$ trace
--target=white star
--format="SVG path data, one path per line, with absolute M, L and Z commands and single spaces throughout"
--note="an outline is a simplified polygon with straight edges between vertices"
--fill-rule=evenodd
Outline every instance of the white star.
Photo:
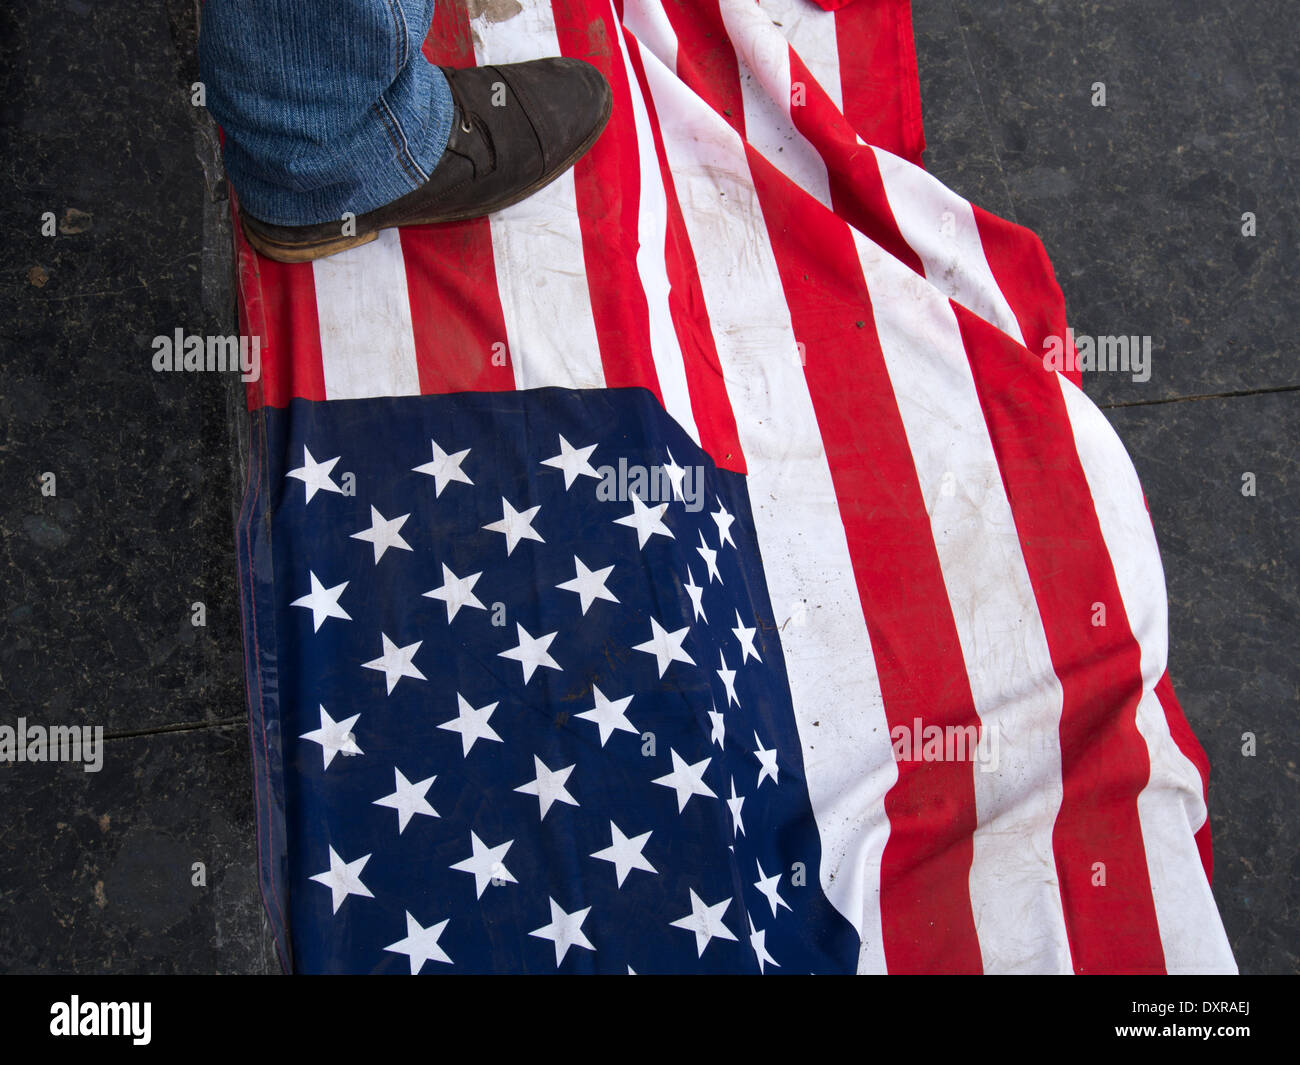
M 411 975 L 418 975 L 425 962 L 430 960 L 452 964 L 452 961 L 439 945 L 439 938 L 449 922 L 444 920 L 424 929 L 409 912 L 405 913 L 407 934 L 405 938 L 384 948 L 385 951 L 409 955 Z
M 671 747 L 670 752 L 673 765 L 673 772 L 654 780 L 653 783 L 675 789 L 679 813 L 681 813 L 692 796 L 717 797 L 703 780 L 703 776 L 712 759 L 706 758 L 692 765 L 687 764 Z
M 757 745 L 757 749 L 753 752 L 760 762 L 761 766 L 756 787 L 761 787 L 762 782 L 769 777 L 779 786 L 777 759 L 777 753 L 775 749 L 765 750 L 756 730 L 754 734 Z
M 610 824 L 612 845 L 592 854 L 591 857 L 612 863 L 615 868 L 617 883 L 620 888 L 631 869 L 639 869 L 652 873 L 658 872 L 643 856 L 642 851 L 652 832 L 648 831 L 641 835 L 633 837 L 626 837 L 611 819 Z
M 717 565 L 717 551 L 709 548 L 701 530 L 699 534 L 700 538 L 700 546 L 696 549 L 706 563 L 709 583 L 716 579 L 719 583 L 723 583 Z
M 776 967 L 780 967 L 768 952 L 765 946 L 765 931 L 758 931 L 755 927 L 751 917 L 747 914 L 750 930 L 750 942 L 760 967 L 760 975 L 764 972 L 764 964 L 770 964 Z
M 625 525 L 636 529 L 638 537 L 638 546 L 643 549 L 650 537 L 657 534 L 675 538 L 672 532 L 662 521 L 662 516 L 669 506 L 666 502 L 651 508 L 646 506 L 634 492 L 630 497 L 633 509 L 631 514 L 614 520 L 615 524 Z
M 756 628 L 748 628 L 744 627 L 737 608 L 736 613 L 737 626 L 731 629 L 741 644 L 743 665 L 751 655 L 761 662 L 762 660 L 754 644 Z
M 651 639 L 632 649 L 654 655 L 657 661 L 659 678 L 662 678 L 668 666 L 675 661 L 695 665 L 694 660 L 682 648 L 682 644 L 689 631 L 689 627 L 684 627 L 671 633 L 664 629 L 655 618 L 651 618 L 652 634 Z
M 731 797 L 725 801 L 731 812 L 733 823 L 733 839 L 744 833 L 743 821 L 741 812 L 745 797 L 737 795 L 733 776 L 730 783 Z
M 593 683 L 594 708 L 575 715 L 578 718 L 594 722 L 600 730 L 600 745 L 604 747 L 609 737 L 617 730 L 638 734 L 638 730 L 632 726 L 625 713 L 627 707 L 632 700 L 631 696 L 616 700 L 609 700 Z
M 712 906 L 706 906 L 694 890 L 690 888 L 691 914 L 672 922 L 670 926 L 682 928 L 695 934 L 697 946 L 698 956 L 701 956 L 712 938 L 737 941 L 735 936 L 722 921 L 722 917 L 733 899 L 728 898 Z
M 481 898 L 489 883 L 518 883 L 516 879 L 503 864 L 504 857 L 513 843 L 513 839 L 492 848 L 485 846 L 475 833 L 471 832 L 472 856 L 451 866 L 452 870 L 471 873 L 475 879 L 477 897 Z
M 486 609 L 484 605 L 474 594 L 472 589 L 482 574 L 478 572 L 463 578 L 457 577 L 444 562 L 441 566 L 444 584 L 423 594 L 423 596 L 444 601 L 447 610 L 448 622 L 452 621 L 461 608 Z
M 397 811 L 399 820 L 399 835 L 404 831 L 413 816 L 418 814 L 433 817 L 440 816 L 426 799 L 427 792 L 436 779 L 436 775 L 414 783 L 410 782 L 398 768 L 394 767 L 395 779 L 395 792 L 373 801 L 373 804 L 391 808 Z
M 312 610 L 314 631 L 318 631 L 326 619 L 331 617 L 347 620 L 352 620 L 350 616 L 338 603 L 339 598 L 350 582 L 346 581 L 331 588 L 325 588 L 313 572 L 309 571 L 311 592 L 293 601 L 291 605 Z
M 385 634 L 381 633 L 383 653 L 381 657 L 363 664 L 363 668 L 384 672 L 386 680 L 387 692 L 390 695 L 401 678 L 406 677 L 421 680 L 427 679 L 421 671 L 413 665 L 412 660 L 423 641 L 418 641 L 404 647 L 399 647 Z
M 686 471 L 683 467 L 677 464 L 670 450 L 668 452 L 669 462 L 661 466 L 671 482 L 674 499 L 684 501 L 684 495 L 682 491 L 682 484 Z
M 550 900 L 551 923 L 528 934 L 532 936 L 553 941 L 558 968 L 570 948 L 575 946 L 594 951 L 594 947 L 580 929 L 592 907 L 587 907 L 568 915 L 551 897 Z
M 720 649 L 720 656 L 721 668 L 715 671 L 722 680 L 726 690 L 728 708 L 734 701 L 738 708 L 740 704 L 735 690 L 734 681 L 736 671 L 728 669 L 725 659 L 725 654 Z
M 332 893 L 333 912 L 336 914 L 348 895 L 355 894 L 373 899 L 373 895 L 360 880 L 360 873 L 372 855 L 368 854 L 350 863 L 345 862 L 334 850 L 331 845 L 329 849 L 330 869 L 309 878 L 313 881 L 318 882 L 328 887 Z
M 503 515 L 502 519 L 482 526 L 484 530 L 500 532 L 506 537 L 507 555 L 511 555 L 520 540 L 526 539 L 544 543 L 544 538 L 532 528 L 531 522 L 540 510 L 540 504 L 525 511 L 516 511 L 506 499 L 502 496 Z
M 579 476 L 587 476 L 600 480 L 600 475 L 590 464 L 588 460 L 598 445 L 592 445 L 581 448 L 573 448 L 563 435 L 559 435 L 560 454 L 542 461 L 542 465 L 560 469 L 564 472 L 566 492 Z
M 524 683 L 527 684 L 536 669 L 543 666 L 557 670 L 562 670 L 547 651 L 557 632 L 553 632 L 536 638 L 530 636 L 520 623 L 516 623 L 519 644 L 514 648 L 498 653 L 498 656 L 518 661 L 522 666 Z
M 323 463 L 317 463 L 304 445 L 304 466 L 286 472 L 286 476 L 301 480 L 306 486 L 306 503 L 310 502 L 318 490 L 342 494 L 342 489 L 330 478 L 330 472 L 339 460 L 338 456 Z
M 725 722 L 723 713 L 716 711 L 716 703 L 713 703 L 714 708 L 707 713 L 712 723 L 712 728 L 710 742 L 715 743 L 721 748 L 725 748 Z
M 490 717 L 499 704 L 495 701 L 480 708 L 474 708 L 457 692 L 458 708 L 458 717 L 437 726 L 441 729 L 460 733 L 462 739 L 463 755 L 467 757 L 477 739 L 502 742 L 501 738 L 488 723 Z
M 323 768 L 328 769 L 336 754 L 359 755 L 364 753 L 357 745 L 351 731 L 351 727 L 359 718 L 359 714 L 338 722 L 334 721 L 321 704 L 319 708 L 320 718 L 320 727 L 298 737 L 321 745 L 324 764 Z
M 574 559 L 576 575 L 574 579 L 555 585 L 559 589 L 577 593 L 580 598 L 581 611 L 584 616 L 592 603 L 597 599 L 601 599 L 617 603 L 618 598 L 606 588 L 605 583 L 613 569 L 613 565 L 594 571 L 590 570 L 575 554 Z
M 446 486 L 453 481 L 472 485 L 473 481 L 459 468 L 471 449 L 466 449 L 453 454 L 445 453 L 436 442 L 431 441 L 433 457 L 431 461 L 413 468 L 413 472 L 417 472 L 435 477 L 435 497 L 439 497 Z
M 406 514 L 393 519 L 385 519 L 373 504 L 370 509 L 371 513 L 371 527 L 350 535 L 352 538 L 372 543 L 375 563 L 377 564 L 389 548 L 411 551 L 412 549 L 400 534 L 400 530 L 410 515 Z
M 540 820 L 543 820 L 553 803 L 558 801 L 575 807 L 580 805 L 566 789 L 565 784 L 574 769 L 574 765 L 557 770 L 550 769 L 534 754 L 535 779 L 514 789 L 517 793 L 533 795 L 539 799 Z
M 753 885 L 768 899 L 774 918 L 777 913 L 778 907 L 791 908 L 787 902 L 779 895 L 779 885 L 781 877 L 781 873 L 767 877 L 759 861 L 755 860 L 760 879 Z
M 719 510 L 710 514 L 719 528 L 720 548 L 729 542 L 735 548 L 735 543 L 730 534 L 729 529 L 736 519 L 727 510 L 721 500 L 718 498 Z
M 692 571 L 688 565 L 688 582 L 683 585 L 691 600 L 693 611 L 693 620 L 703 619 L 707 624 L 707 619 L 702 602 L 702 598 L 704 591 L 703 587 L 695 585 Z

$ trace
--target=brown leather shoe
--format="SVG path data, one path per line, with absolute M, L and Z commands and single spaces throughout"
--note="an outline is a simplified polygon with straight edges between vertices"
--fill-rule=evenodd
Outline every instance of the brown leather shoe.
M 485 215 L 520 201 L 559 177 L 595 143 L 609 119 L 613 95 L 601 72 L 583 60 L 552 58 L 514 64 L 460 69 L 444 68 L 456 108 L 447 148 L 426 184 L 393 202 L 360 215 L 346 228 L 342 220 L 303 226 L 281 226 L 263 222 L 241 211 L 241 222 L 247 240 L 260 253 L 281 262 L 312 261 L 374 240 L 382 228 L 455 221 Z

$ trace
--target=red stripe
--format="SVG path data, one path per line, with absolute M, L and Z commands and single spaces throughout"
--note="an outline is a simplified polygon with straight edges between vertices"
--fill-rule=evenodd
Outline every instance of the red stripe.
M 794 51 L 789 49 L 792 96 L 795 86 L 803 86 L 802 103 L 791 101 L 790 112 L 793 124 L 818 152 L 827 170 L 832 202 L 838 215 L 915 272 L 924 276 L 924 267 L 920 258 L 903 237 L 890 206 L 876 155 L 869 147 L 857 143 L 857 136 L 834 103 Z
M 909 0 L 875 0 L 850 4 L 834 14 L 835 21 L 844 112 L 850 124 L 867 143 L 887 150 L 920 166 L 925 145 L 921 117 L 919 83 Z
M 614 96 L 612 119 L 598 142 L 575 166 L 574 177 L 590 301 L 607 387 L 647 387 L 663 403 L 650 342 L 649 311 L 636 261 L 639 244 L 640 175 L 637 137 L 628 81 L 615 34 L 619 32 L 607 8 L 592 20 L 583 5 L 554 4 L 555 27 L 562 54 L 595 64 L 609 82 Z
M 421 394 L 436 394 L 463 391 L 503 391 L 515 389 L 503 311 L 500 305 L 489 222 L 485 217 L 451 224 L 402 228 L 399 233 L 407 277 L 413 336 Z M 468 18 L 460 4 L 437 3 L 433 23 L 422 49 L 429 61 L 448 66 L 472 66 L 475 62 Z
M 1130 628 L 1059 387 L 1032 354 L 971 311 L 952 301 L 1013 515 L 1055 671 L 1064 692 L 1060 731 L 1063 798 L 1052 836 L 1073 963 L 1078 973 L 1164 972 L 1164 960 L 1136 802 L 1150 775 L 1148 750 L 1135 720 L 1142 689 L 1140 648 Z M 1098 604 L 1105 605 L 1105 625 L 1093 623 Z M 1099 862 L 1104 864 L 1104 887 L 1097 884 Z
M 1212 880 L 1213 859 L 1210 823 L 1208 816 L 1208 787 L 1210 768 L 1208 757 L 1193 732 L 1176 697 L 1170 677 L 1166 670 L 1157 684 L 1155 690 L 1167 720 L 1173 740 L 1180 751 L 1197 769 L 1202 785 L 1202 795 L 1207 807 L 1207 820 L 1194 835 L 1207 880 Z
M 838 214 L 916 272 L 924 275 L 921 260 L 902 237 L 889 204 L 875 155 L 867 146 L 858 144 L 854 130 L 791 48 L 791 83 L 805 86 L 805 103 L 789 107 L 794 126 L 816 147 L 827 169 L 833 203 Z M 739 60 L 720 13 L 719 0 L 704 0 L 687 12 L 670 1 L 664 4 L 678 38 L 678 76 L 745 138 L 743 94 L 740 85 Z M 888 25 L 894 26 L 898 15 L 894 12 Z M 891 54 L 896 57 L 897 41 Z
M 631 63 L 647 108 L 667 204 L 667 223 L 664 254 L 669 285 L 669 309 L 682 356 L 692 410 L 701 446 L 720 467 L 742 474 L 748 472 L 710 324 L 696 262 L 669 167 L 658 116 L 646 78 L 638 41 L 630 32 L 623 31 Z
M 476 61 L 473 43 L 473 35 L 465 5 L 457 2 L 438 2 L 433 5 L 433 16 L 431 26 L 422 45 L 422 52 L 429 61 L 437 65 L 456 67 L 475 66 Z
M 510 391 L 516 387 L 509 354 L 506 327 L 498 293 L 489 225 L 484 218 L 464 222 L 424 227 L 403 227 L 399 233 L 406 271 L 414 341 L 421 395 L 466 391 Z
M 745 138 L 744 107 L 739 75 L 739 64 L 721 15 L 719 0 L 663 0 L 663 6 L 678 42 L 676 64 L 678 77 L 728 122 L 741 138 Z
M 235 227 L 240 295 L 246 333 L 260 336 L 261 379 L 246 386 L 247 401 L 250 411 L 262 406 L 285 407 L 294 397 L 323 401 L 326 397 L 312 264 L 283 264 L 259 255 L 248 244 L 237 221 Z M 232 210 L 238 219 L 235 195 L 231 190 Z
M 845 225 L 746 146 L 750 167 L 776 255 L 797 339 L 805 345 L 807 377 L 839 500 L 892 499 L 891 508 L 856 507 L 841 514 L 879 672 L 889 725 L 979 725 L 920 490 L 878 341 L 873 331 L 855 324 L 869 318 L 869 300 L 852 238 Z M 899 778 L 884 802 L 892 830 L 881 862 L 881 908 L 886 962 L 894 972 L 980 972 L 982 964 L 968 890 L 976 814 L 970 765 L 916 761 L 899 764 Z M 667 4 L 679 41 L 679 55 L 696 56 L 677 74 L 744 136 L 738 65 L 714 0 L 704 5 L 711 30 Z M 893 222 L 873 155 L 854 145 L 869 161 L 879 194 L 864 212 L 857 197 L 870 196 L 857 181 L 836 200 L 837 211 Z M 914 270 L 920 261 L 907 249 Z M 892 247 L 906 247 L 898 235 Z
M 834 106 L 800 61 L 791 67 L 792 81 L 798 76 L 808 87 L 809 114 L 798 119 L 808 125 L 802 131 L 818 147 L 827 163 L 833 198 L 837 212 L 917 272 L 923 274 L 922 263 L 901 236 L 890 208 L 874 154 L 867 147 L 859 145 Z M 718 0 L 707 0 L 688 9 L 669 0 L 663 4 L 678 40 L 678 76 L 731 125 L 743 141 L 745 134 L 743 97 L 740 85 L 739 61 L 722 19 Z M 628 36 L 634 64 L 639 64 L 635 41 Z M 828 135 L 816 123 L 837 131 Z M 665 184 L 672 182 L 664 165 Z M 652 122 L 658 140 L 658 120 Z
M 1047 337 L 1067 338 L 1064 299 L 1045 249 L 1037 235 L 1025 228 L 993 215 L 976 205 L 972 205 L 982 246 L 992 274 L 1019 324 L 1026 348 L 1039 358 L 1044 354 Z M 1065 374 L 1075 385 L 1081 385 L 1081 372 L 1072 369 Z
M 844 222 L 796 187 L 753 149 L 747 149 L 750 167 L 771 238 L 796 338 L 806 346 L 805 373 L 838 500 L 891 732 L 896 726 L 979 726 L 921 489 L 872 318 L 870 302 L 853 238 Z M 977 815 L 970 763 L 900 761 L 898 780 L 884 800 L 891 827 L 881 866 L 881 910 L 886 961 L 890 972 L 981 972 L 982 963 L 968 888 Z
M 235 237 L 236 283 L 238 292 L 237 309 L 241 336 L 258 337 L 260 346 L 265 347 L 266 319 L 260 284 L 256 271 L 256 254 L 243 237 L 237 215 L 232 206 L 232 219 Z M 265 404 L 264 396 L 266 376 L 269 363 L 265 356 L 265 351 L 259 349 L 261 361 L 259 380 L 245 383 L 246 403 L 250 411 L 258 409 Z

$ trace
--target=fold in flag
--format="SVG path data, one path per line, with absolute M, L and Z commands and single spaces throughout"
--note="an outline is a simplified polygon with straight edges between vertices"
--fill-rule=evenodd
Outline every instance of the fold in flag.
M 384 232 L 376 242 L 312 264 L 278 265 L 239 245 L 242 328 L 262 339 L 263 378 L 250 387 L 251 471 L 238 528 L 262 889 L 284 965 L 293 972 L 1185 972 L 1235 969 L 1210 890 L 1205 760 L 1166 677 L 1166 600 L 1155 538 L 1131 461 L 1074 374 L 1044 365 L 1043 351 L 1067 336 L 1061 295 L 1036 237 L 967 203 L 924 172 L 910 13 L 902 0 L 819 7 L 802 0 L 525 0 L 517 15 L 468 18 L 463 5 L 440 3 L 425 53 L 440 64 L 494 64 L 563 53 L 596 63 L 614 87 L 613 119 L 590 155 L 548 189 L 485 220 Z

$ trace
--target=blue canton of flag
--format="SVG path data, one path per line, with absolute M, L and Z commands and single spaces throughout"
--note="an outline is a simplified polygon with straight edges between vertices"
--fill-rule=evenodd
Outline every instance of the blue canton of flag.
M 818 882 L 820 854 L 778 634 L 769 602 L 743 475 L 719 469 L 644 390 L 540 391 L 308 403 L 256 415 L 271 467 L 247 517 L 253 535 L 269 537 L 276 577 L 262 573 L 252 591 L 250 677 L 279 697 L 254 707 L 254 745 L 264 808 L 283 808 L 283 820 L 260 824 L 263 882 L 281 946 L 299 972 L 484 972 L 852 972 L 857 961 L 858 935 L 827 901 Z

